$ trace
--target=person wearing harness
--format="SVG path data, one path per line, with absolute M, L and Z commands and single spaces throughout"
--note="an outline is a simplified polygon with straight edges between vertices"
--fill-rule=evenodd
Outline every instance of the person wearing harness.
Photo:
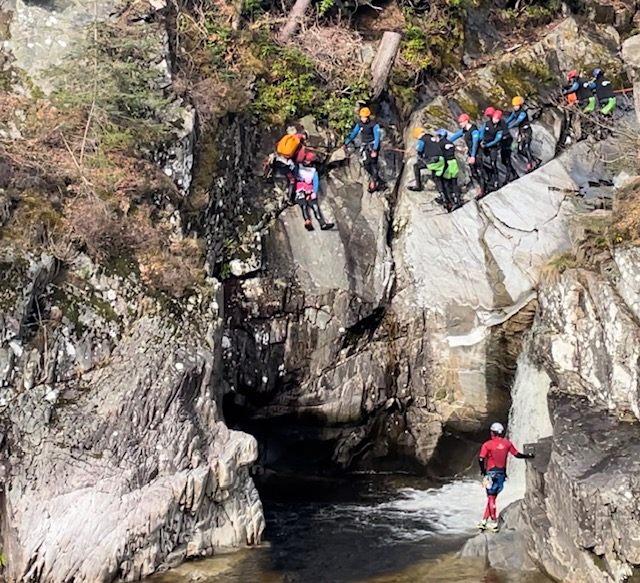
M 480 144 L 482 137 L 482 133 L 477 126 L 471 123 L 470 116 L 463 112 L 458 118 L 459 130 L 449 136 L 449 141 L 454 142 L 461 138 L 464 139 L 467 149 L 467 162 L 469 165 L 472 179 L 475 181 L 479 188 L 476 199 L 481 199 L 485 194 L 485 179 L 482 155 Z
M 533 170 L 536 165 L 535 160 L 531 152 L 531 145 L 533 134 L 530 119 L 525 104 L 525 99 L 521 96 L 515 96 L 512 100 L 513 109 L 507 118 L 506 123 L 508 131 L 517 130 L 517 151 L 520 156 L 526 159 L 527 163 L 526 169 L 528 173 Z
M 567 80 L 568 84 L 562 89 L 562 95 L 567 96 L 574 94 L 579 107 L 585 113 L 589 113 L 595 110 L 596 104 L 596 99 L 592 92 L 589 81 L 586 81 L 579 75 L 577 70 L 572 70 L 567 73 Z
M 484 131 L 482 145 L 483 150 L 489 161 L 489 167 L 487 191 L 498 190 L 500 183 L 498 165 L 498 155 L 501 150 L 504 128 L 502 121 L 502 112 L 489 106 L 485 111 L 485 116 L 489 118 L 485 126 Z
M 520 453 L 512 442 L 504 437 L 505 429 L 501 423 L 495 422 L 490 427 L 490 439 L 481 446 L 479 457 L 479 464 L 484 486 L 487 494 L 487 501 L 484 512 L 483 518 L 477 525 L 480 530 L 498 531 L 496 501 L 497 497 L 504 487 L 506 476 L 507 459 L 510 454 L 519 459 L 532 459 L 536 456 L 532 453 Z
M 359 118 L 344 143 L 345 148 L 357 139 L 359 142 L 360 153 L 363 166 L 370 176 L 369 187 L 369 192 L 373 192 L 379 188 L 380 184 L 380 178 L 378 165 L 379 155 L 381 144 L 381 129 L 379 125 L 371 119 L 371 111 L 368 107 L 364 107 L 359 110 Z
M 617 104 L 617 99 L 615 95 L 611 81 L 610 81 L 605 77 L 604 72 L 601 68 L 594 68 L 592 74 L 594 75 L 590 85 L 594 93 L 600 107 L 600 112 L 604 115 L 611 115 L 616 108 Z
M 457 180 L 459 172 L 459 166 L 455 154 L 455 146 L 452 141 L 448 138 L 448 130 L 441 128 L 436 130 L 435 135 L 438 139 L 438 143 L 442 151 L 445 162 L 445 170 L 443 174 L 444 185 L 448 200 L 451 207 L 451 211 L 461 207 L 464 203 Z
M 319 206 L 318 196 L 320 189 L 320 182 L 317 170 L 313 165 L 316 160 L 316 156 L 311 152 L 307 152 L 302 160 L 302 163 L 297 167 L 295 188 L 296 192 L 295 199 L 296 203 L 300 206 L 306 230 L 310 231 L 314 230 L 309 210 L 311 209 L 322 230 L 329 230 L 334 227 L 334 223 L 327 222 Z
M 446 167 L 443 151 L 436 138 L 432 136 L 423 128 L 414 128 L 412 135 L 417 141 L 416 146 L 417 158 L 413 167 L 415 180 L 415 184 L 407 187 L 412 191 L 423 191 L 421 172 L 424 168 L 430 171 L 439 195 L 435 201 L 448 207 L 447 191 L 446 191 L 443 178 Z

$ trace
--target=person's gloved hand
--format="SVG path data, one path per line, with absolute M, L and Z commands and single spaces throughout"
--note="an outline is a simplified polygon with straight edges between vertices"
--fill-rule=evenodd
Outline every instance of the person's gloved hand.
M 526 459 L 534 459 L 536 457 L 535 454 L 536 453 L 525 453 Z
M 372 158 L 376 158 L 378 156 L 378 152 L 374 150 L 372 150 L 370 155 L 371 155 Z
M 472 156 L 468 157 L 468 162 L 470 165 L 474 165 L 476 162 L 476 158 Z
M 486 149 L 486 144 L 483 140 L 480 144 L 480 147 L 484 149 L 485 147 Z

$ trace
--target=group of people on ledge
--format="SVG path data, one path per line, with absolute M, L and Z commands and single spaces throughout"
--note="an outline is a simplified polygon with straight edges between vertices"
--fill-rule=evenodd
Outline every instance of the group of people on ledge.
M 533 170 L 542 162 L 533 156 L 531 149 L 533 134 L 530 116 L 523 96 L 517 95 L 511 99 L 512 110 L 506 114 L 494 106 L 485 107 L 482 120 L 475 124 L 468 113 L 462 113 L 457 117 L 458 129 L 451 132 L 443 127 L 430 132 L 421 127 L 413 128 L 412 136 L 416 141 L 416 160 L 413 167 L 415 183 L 407 188 L 413 191 L 423 191 L 422 171 L 427 170 L 434 182 L 439 195 L 435 200 L 451 213 L 464 203 L 458 180 L 460 167 L 456 157 L 456 141 L 462 139 L 466 146 L 466 157 L 472 180 L 477 186 L 476 199 L 480 199 L 519 177 L 512 160 L 513 151 L 526 162 L 526 173 Z M 285 176 L 289 184 L 289 199 L 300 206 L 305 226 L 309 231 L 314 229 L 311 217 L 312 211 L 322 230 L 332 229 L 334 224 L 326 221 L 319 206 L 319 176 L 315 167 L 316 155 L 305 146 L 306 133 L 291 127 L 277 145 L 271 166 L 274 174 Z M 617 100 L 611 83 L 600 68 L 594 68 L 591 78 L 583 78 L 576 69 L 567 73 L 568 84 L 561 90 L 570 105 L 576 104 L 586 115 L 597 111 L 604 116 L 610 116 L 617 107 Z M 343 148 L 349 149 L 355 146 L 362 164 L 369 177 L 368 189 L 371 193 L 384 188 L 379 169 L 379 159 L 382 142 L 382 131 L 379 124 L 373 119 L 370 108 L 362 107 L 352 130 L 344 141 Z M 504 168 L 504 178 L 500 175 L 499 162 Z

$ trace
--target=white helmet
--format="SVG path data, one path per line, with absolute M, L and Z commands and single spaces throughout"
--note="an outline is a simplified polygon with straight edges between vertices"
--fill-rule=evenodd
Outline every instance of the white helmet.
M 493 433 L 502 434 L 500 435 L 504 434 L 505 430 L 504 426 L 500 423 L 499 422 L 495 422 L 490 426 L 490 431 Z

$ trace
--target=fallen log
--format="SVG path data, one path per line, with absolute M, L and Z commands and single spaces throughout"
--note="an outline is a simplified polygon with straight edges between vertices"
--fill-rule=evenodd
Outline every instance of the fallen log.
M 298 28 L 305 18 L 306 12 L 311 4 L 311 0 L 296 0 L 296 1 L 291 10 L 285 23 L 282 27 L 278 34 L 278 42 L 285 43 L 289 41 L 297 31 Z
M 383 36 L 374 59 L 371 66 L 372 76 L 372 84 L 373 94 L 372 99 L 378 98 L 386 86 L 400 46 L 401 34 L 396 32 L 386 31 Z

